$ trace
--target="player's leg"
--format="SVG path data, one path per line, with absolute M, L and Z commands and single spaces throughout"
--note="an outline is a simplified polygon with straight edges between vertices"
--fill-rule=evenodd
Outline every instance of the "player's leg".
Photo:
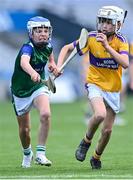
M 105 148 L 109 141 L 111 135 L 113 123 L 114 123 L 115 115 L 114 111 L 108 106 L 107 109 L 107 115 L 103 122 L 102 130 L 101 131 L 101 135 L 98 142 L 96 149 L 93 156 L 92 157 L 90 161 L 92 168 L 93 169 L 100 169 L 101 167 L 101 163 L 100 158 Z
M 47 95 L 43 94 L 38 96 L 37 96 L 34 101 L 34 104 L 37 109 L 38 109 L 40 117 L 40 122 L 38 138 L 38 144 L 36 148 L 37 148 L 36 151 L 36 160 L 37 164 L 39 164 L 49 166 L 52 164 L 51 161 L 46 158 L 46 146 L 45 146 L 47 139 L 49 131 L 50 125 L 51 112 L 50 110 L 49 97 Z
M 87 101 L 85 105 L 85 111 L 84 109 L 85 113 L 84 111 L 85 117 L 85 119 L 84 120 L 86 125 L 88 125 L 89 121 L 93 114 L 92 108 L 89 102 Z
M 22 167 L 27 168 L 31 166 L 31 162 L 33 157 L 33 153 L 31 149 L 30 134 L 30 117 L 29 112 L 31 108 L 32 104 L 32 102 L 31 97 L 21 98 L 17 97 L 14 95 L 12 95 L 12 101 L 17 118 L 19 129 L 19 135 L 23 149 L 23 156 Z
M 26 114 L 19 116 L 17 116 L 18 123 L 19 127 L 19 135 L 23 148 L 28 148 L 30 145 L 30 120 L 29 115 L 30 117 L 29 113 L 26 113 Z
M 76 151 L 75 155 L 76 159 L 80 161 L 84 161 L 86 157 L 87 152 L 91 144 L 92 139 L 100 123 L 105 119 L 106 115 L 106 108 L 102 97 L 93 97 L 91 100 L 91 105 L 94 113 L 92 117 L 90 119 L 88 125 L 88 129 L 85 136 L 80 143 Z
M 92 117 L 89 122 L 88 127 L 88 131 L 86 133 L 87 136 L 90 141 L 93 137 L 100 123 L 103 122 L 106 116 L 106 108 L 102 97 L 95 97 L 97 98 L 92 98 L 91 101 L 91 105 L 94 113 Z
M 22 167 L 27 168 L 31 166 L 31 162 L 33 157 L 33 153 L 31 149 L 30 134 L 30 121 L 29 114 L 28 112 L 23 115 L 19 116 L 17 116 L 17 117 L 19 128 L 19 135 L 23 149 L 24 156 L 23 154 L 23 156 Z

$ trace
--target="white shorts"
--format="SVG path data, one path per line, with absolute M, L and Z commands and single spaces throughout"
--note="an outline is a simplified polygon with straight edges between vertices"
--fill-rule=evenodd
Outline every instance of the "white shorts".
M 91 101 L 92 98 L 99 97 L 103 97 L 103 98 L 105 101 L 112 109 L 115 113 L 118 113 L 120 109 L 120 92 L 109 92 L 101 90 L 97 85 L 93 84 L 87 84 L 86 87 L 88 93 L 88 97 Z
M 13 93 L 13 103 L 16 114 L 16 115 L 20 116 L 25 114 L 26 112 L 30 111 L 30 110 L 33 106 L 33 100 L 40 95 L 44 94 L 45 95 L 49 97 L 50 96 L 50 92 L 47 87 L 42 87 L 38 89 L 39 90 L 34 91 L 32 95 L 28 97 L 23 97 L 25 98 L 16 97 Z

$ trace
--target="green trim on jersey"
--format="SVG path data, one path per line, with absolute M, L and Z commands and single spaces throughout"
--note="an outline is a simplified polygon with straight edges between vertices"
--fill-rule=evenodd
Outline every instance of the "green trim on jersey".
M 18 54 L 16 59 L 15 64 L 13 75 L 11 81 L 11 89 L 13 94 L 18 97 L 27 97 L 31 96 L 32 93 L 36 90 L 45 85 L 42 83 L 36 83 L 32 81 L 30 75 L 29 75 L 21 68 L 20 64 L 21 54 L 21 49 Z M 30 65 L 39 73 L 42 79 L 45 79 L 45 73 L 44 68 L 49 59 L 50 54 L 51 54 L 53 49 L 51 45 L 51 44 L 46 45 L 43 49 L 41 49 L 35 46 L 30 42 L 23 44 L 26 45 L 30 45 L 32 48 L 32 53 L 30 61 Z

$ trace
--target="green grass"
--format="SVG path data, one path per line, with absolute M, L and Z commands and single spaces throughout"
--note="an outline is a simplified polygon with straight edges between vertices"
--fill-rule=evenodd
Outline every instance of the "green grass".
M 77 146 L 84 135 L 86 128 L 86 126 L 83 120 L 84 118 L 84 114 L 83 110 L 85 105 L 85 101 L 80 101 L 70 104 L 51 104 L 52 114 L 52 124 L 47 144 L 47 156 L 53 163 L 52 167 L 37 166 L 33 163 L 32 167 L 28 169 L 23 169 L 20 167 L 22 158 L 22 152 L 20 143 L 18 135 L 18 127 L 15 115 L 12 106 L 10 102 L 1 102 L 0 105 L 0 179 L 4 178 L 13 179 L 38 179 L 51 179 L 117 179 L 133 179 L 133 121 L 132 117 L 133 113 L 133 97 L 128 97 L 126 104 L 127 110 L 122 116 L 126 119 L 126 126 L 114 126 L 112 136 L 110 142 L 107 147 L 103 155 L 102 160 L 103 167 L 102 170 L 92 170 L 89 163 L 89 160 L 94 150 L 99 133 L 97 132 L 91 147 L 87 155 L 86 161 L 82 163 L 75 160 L 74 154 Z M 32 122 L 31 120 L 32 128 L 31 132 L 32 140 L 32 146 L 34 153 L 37 140 L 37 135 L 38 125 L 39 121 L 37 112 L 34 109 L 31 114 Z

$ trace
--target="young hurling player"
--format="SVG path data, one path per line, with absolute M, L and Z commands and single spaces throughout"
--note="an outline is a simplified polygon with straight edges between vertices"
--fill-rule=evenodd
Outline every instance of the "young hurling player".
M 86 89 L 88 93 L 88 97 L 92 107 L 93 111 L 93 115 L 90 120 L 88 125 L 88 129 L 85 136 L 80 143 L 75 153 L 76 159 L 80 161 L 84 161 L 86 157 L 87 152 L 91 144 L 94 135 L 100 124 L 103 122 L 102 126 L 101 135 L 99 139 L 93 155 L 90 160 L 90 162 L 92 169 L 100 169 L 102 165 L 100 159 L 103 152 L 110 139 L 112 128 L 114 122 L 115 116 L 119 111 L 120 105 L 120 96 L 121 84 L 122 68 L 127 68 L 129 64 L 128 53 L 128 44 L 124 36 L 119 33 L 124 22 L 127 12 L 120 8 L 115 6 L 105 6 L 98 10 L 97 19 L 97 31 L 93 31 L 88 34 L 88 40 L 85 48 L 79 51 L 80 55 L 84 54 L 88 52 L 89 54 L 90 64 L 88 68 L 88 73 L 86 81 Z M 64 46 L 61 51 L 59 55 L 58 62 L 57 66 L 60 67 L 68 53 L 78 46 L 78 41 L 75 41 L 72 43 Z
M 27 168 L 31 166 L 31 162 L 33 158 L 33 153 L 31 148 L 30 127 L 30 111 L 32 106 L 36 107 L 38 111 L 39 115 L 40 123 L 38 135 L 38 144 L 36 147 L 36 155 L 35 160 L 37 164 L 49 166 L 52 164 L 51 161 L 46 158 L 46 146 L 45 146 L 48 135 L 50 124 L 50 120 L 51 114 L 50 110 L 49 97 L 50 93 L 47 86 L 40 82 L 40 78 L 45 79 L 45 72 L 44 68 L 47 63 L 50 70 L 53 74 L 57 75 L 57 70 L 56 65 L 54 61 L 53 48 L 50 41 L 52 33 L 52 27 L 49 20 L 42 17 L 38 16 L 30 19 L 27 24 L 27 28 L 29 36 L 29 42 L 23 44 L 18 54 L 15 62 L 15 66 L 11 82 L 11 88 L 13 99 L 13 104 L 16 114 L 18 122 L 19 128 L 19 134 L 21 142 L 23 149 L 23 156 L 22 167 Z

